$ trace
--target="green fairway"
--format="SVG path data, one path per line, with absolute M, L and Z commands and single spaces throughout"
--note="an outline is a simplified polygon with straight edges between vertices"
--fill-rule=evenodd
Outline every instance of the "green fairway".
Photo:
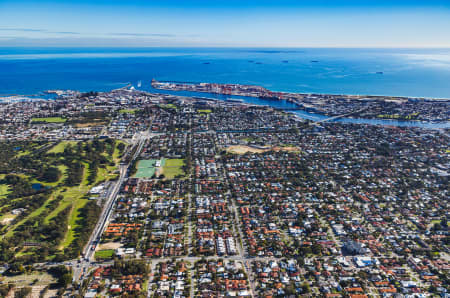
M 48 189 L 49 193 L 39 203 L 30 207 L 26 204 L 27 200 L 33 201 L 33 197 L 22 196 L 6 201 L 0 208 L 0 219 L 2 223 L 1 236 L 6 239 L 15 237 L 15 234 L 22 235 L 24 226 L 30 229 L 31 233 L 30 239 L 37 240 L 44 239 L 48 235 L 39 231 L 39 224 L 55 226 L 52 220 L 59 216 L 57 225 L 66 226 L 65 233 L 57 238 L 58 242 L 52 245 L 61 250 L 72 246 L 80 237 L 80 225 L 86 217 L 83 208 L 89 203 L 88 192 L 93 186 L 117 176 L 117 165 L 120 160 L 120 155 L 117 146 L 122 142 L 101 141 L 106 143 L 102 150 L 94 153 L 95 157 L 86 154 L 88 146 L 93 153 L 91 142 L 82 142 L 83 146 L 76 147 L 78 141 L 49 142 L 35 146 L 29 144 L 11 145 L 16 151 L 22 150 L 18 153 L 35 158 L 34 152 L 40 148 L 44 148 L 47 152 L 40 152 L 46 160 L 40 166 L 57 167 L 61 174 L 55 182 L 45 182 L 39 173 L 35 174 L 29 170 L 14 174 L 30 184 L 40 184 Z M 75 146 L 71 153 L 83 167 L 82 173 L 78 173 L 73 183 L 66 182 L 68 178 L 74 178 L 74 170 L 69 166 L 65 155 L 54 155 L 65 151 L 68 146 Z M 16 201 L 26 207 L 26 211 L 17 221 L 13 221 L 17 215 L 12 215 L 10 211 Z M 0 198 L 2 199 L 15 189 L 5 184 L 0 184 Z M 34 250 L 17 249 L 15 257 L 25 257 L 36 254 Z M 106 159 L 105 165 L 98 165 L 95 173 L 92 168 L 94 158 L 99 159 L 100 156 Z M 0 174 L 0 180 L 4 178 L 6 174 Z
M 29 150 L 27 150 L 19 152 L 16 156 L 18 157 L 25 156 L 31 153 Z
M 198 113 L 202 113 L 207 114 L 212 112 L 212 110 L 210 109 L 201 109 L 197 110 Z
M 54 196 L 53 194 L 50 199 L 46 201 L 45 202 L 45 203 L 38 208 L 32 212 L 27 216 L 15 224 L 13 226 L 9 227 L 8 231 L 5 235 L 5 237 L 9 237 L 13 236 L 14 232 L 15 229 L 23 224 L 29 219 L 33 218 L 40 215 L 46 209 L 48 204 L 56 198 L 56 194 L 59 192 L 56 192 Z
M 54 182 L 50 182 L 42 181 L 35 179 L 34 179 L 30 182 L 35 183 L 39 183 L 43 185 L 44 186 L 55 187 L 64 182 L 64 181 L 67 177 L 67 172 L 66 174 L 67 168 L 67 166 L 63 165 L 58 165 L 57 167 L 60 171 L 61 172 L 61 176 L 58 181 Z
M 74 144 L 78 143 L 74 141 L 61 141 L 49 150 L 48 153 L 62 153 L 67 145 L 70 144 L 74 145 Z
M 164 176 L 168 179 L 172 179 L 179 175 L 185 175 L 185 174 L 182 168 L 184 164 L 184 159 L 166 159 L 163 168 L 163 172 Z
M 4 197 L 10 192 L 9 187 L 8 185 L 4 184 L 0 184 L 0 198 L 3 198 Z
M 67 121 L 67 119 L 60 117 L 48 117 L 44 118 L 32 118 L 32 123 L 44 123 L 42 122 L 49 123 L 63 123 Z
M 95 258 L 98 259 L 110 259 L 114 256 L 115 250 L 111 249 L 107 249 L 105 250 L 100 250 L 95 252 Z
M 100 168 L 97 175 L 96 182 L 88 186 L 87 174 L 89 167 L 88 163 L 83 163 L 85 166 L 83 181 L 80 186 L 70 188 L 63 194 L 64 198 L 56 210 L 60 211 L 67 207 L 68 205 L 72 205 L 72 210 L 69 216 L 68 225 L 68 231 L 66 234 L 64 239 L 61 244 L 61 248 L 69 246 L 75 238 L 79 220 L 84 216 L 80 213 L 80 209 L 84 207 L 88 202 L 89 200 L 83 198 L 86 193 L 91 189 L 93 185 L 105 180 L 109 174 L 107 170 Z M 50 216 L 45 219 L 48 220 L 52 217 L 56 216 L 58 212 L 52 212 Z
M 120 162 L 121 154 L 118 148 L 119 144 L 124 144 L 126 148 L 127 144 L 127 143 L 123 141 L 119 140 L 117 142 L 116 140 L 116 145 L 113 153 L 112 158 L 115 163 L 119 163 Z M 122 153 L 123 155 L 123 152 Z
M 68 231 L 64 239 L 61 244 L 60 248 L 64 248 L 69 246 L 75 238 L 75 236 L 78 225 L 77 223 L 82 217 L 80 213 L 80 209 L 84 207 L 88 202 L 88 200 L 86 199 L 82 199 L 80 198 L 74 203 L 72 211 L 69 217 L 68 227 Z

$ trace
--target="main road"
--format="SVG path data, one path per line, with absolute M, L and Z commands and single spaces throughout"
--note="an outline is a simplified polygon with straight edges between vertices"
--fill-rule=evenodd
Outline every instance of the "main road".
M 91 264 L 94 260 L 95 250 L 108 223 L 113 212 L 117 196 L 123 183 L 127 176 L 128 167 L 139 155 L 148 136 L 144 134 L 132 141 L 138 142 L 136 143 L 137 148 L 129 164 L 120 164 L 119 167 L 120 172 L 119 177 L 115 183 L 112 191 L 110 192 L 96 226 L 89 239 L 83 251 L 81 260 L 73 265 L 73 282 L 79 282 L 83 280 Z
M 83 258 L 79 264 L 73 268 L 74 281 L 77 282 L 81 279 L 82 280 L 89 267 L 94 255 L 96 246 L 97 245 L 104 230 L 108 222 L 113 210 L 115 202 L 121 186 L 125 178 L 127 173 L 128 165 L 120 165 L 120 175 L 108 197 L 99 219 L 95 228 L 91 235 L 89 240 L 82 253 Z

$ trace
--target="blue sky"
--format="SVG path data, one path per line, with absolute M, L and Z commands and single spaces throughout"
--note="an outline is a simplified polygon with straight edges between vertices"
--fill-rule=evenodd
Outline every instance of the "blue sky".
M 450 0 L 443 1 L 435 0 L 422 1 L 406 0 L 327 1 L 323 0 L 308 1 L 296 0 L 260 1 L 230 0 L 225 1 L 187 0 L 156 1 L 146 0 L 108 0 L 46 1 L 0 0 L 0 46 L 138 46 L 272 47 L 450 47 Z

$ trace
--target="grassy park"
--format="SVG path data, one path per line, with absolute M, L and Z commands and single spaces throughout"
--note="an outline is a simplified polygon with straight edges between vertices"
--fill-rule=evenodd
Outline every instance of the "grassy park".
M 43 118 L 32 118 L 31 122 L 34 123 L 64 123 L 68 120 L 67 119 L 60 117 L 47 117 Z
M 177 107 L 173 104 L 161 104 L 160 106 L 161 108 L 170 109 L 177 109 Z
M 119 113 L 126 114 L 135 114 L 138 109 L 123 109 L 119 110 Z
M 115 250 L 111 249 L 106 249 L 104 250 L 100 250 L 95 252 L 95 258 L 98 259 L 110 259 L 114 256 Z
M 167 180 L 168 179 L 172 179 L 180 175 L 185 175 L 185 173 L 182 167 L 184 166 L 184 159 L 166 159 L 165 163 L 163 167 L 163 173 Z

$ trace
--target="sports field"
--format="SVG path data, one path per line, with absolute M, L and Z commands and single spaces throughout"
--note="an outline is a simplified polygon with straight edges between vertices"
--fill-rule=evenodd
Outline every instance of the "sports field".
M 60 117 L 47 117 L 45 118 L 32 118 L 31 122 L 34 123 L 40 123 L 44 122 L 49 123 L 63 123 L 67 121 L 67 119 Z
M 185 174 L 182 168 L 184 164 L 184 159 L 167 159 L 164 166 L 163 167 L 163 173 L 167 179 L 172 179 L 176 177 L 177 176 L 182 175 L 184 176 Z
M 156 164 L 158 160 L 152 159 L 150 160 L 140 160 L 137 165 L 137 171 L 135 175 L 133 176 L 136 178 L 150 178 L 155 174 L 156 168 L 157 170 Z M 163 158 L 161 161 L 161 165 L 159 166 L 163 166 L 165 162 Z
M 123 109 L 119 110 L 119 113 L 126 114 L 135 114 L 138 109 Z

